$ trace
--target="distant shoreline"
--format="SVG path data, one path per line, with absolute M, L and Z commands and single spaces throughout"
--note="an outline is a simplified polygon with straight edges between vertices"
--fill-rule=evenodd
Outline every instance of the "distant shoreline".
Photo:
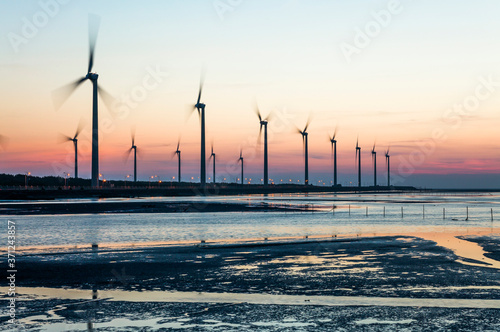
M 335 187 L 292 185 L 271 185 L 267 187 L 259 185 L 209 184 L 204 190 L 198 185 L 168 185 L 166 184 L 159 187 L 147 188 L 149 187 L 130 187 L 104 188 L 94 189 L 83 187 L 51 187 L 48 189 L 44 187 L 10 189 L 0 189 L 0 200 L 10 201 L 15 200 L 43 200 L 66 199 L 101 198 L 123 198 L 146 197 L 174 197 L 236 195 L 284 194 L 303 193 L 384 193 L 411 192 L 420 191 L 413 187 L 385 187 L 381 186 L 373 187 Z
M 22 201 L 68 199 L 86 199 L 119 198 L 164 197 L 222 196 L 229 195 L 259 195 L 282 194 L 329 193 L 385 194 L 406 193 L 437 193 L 441 192 L 456 193 L 477 193 L 486 192 L 491 193 L 500 192 L 500 189 L 419 189 L 409 186 L 394 186 L 388 187 L 384 186 L 370 187 L 336 187 L 293 185 L 271 185 L 267 187 L 260 185 L 210 184 L 203 190 L 199 185 L 185 184 L 178 185 L 166 184 L 162 186 L 150 188 L 146 187 L 133 187 L 101 188 L 95 189 L 84 187 L 45 187 L 5 189 L 0 188 L 0 201 Z

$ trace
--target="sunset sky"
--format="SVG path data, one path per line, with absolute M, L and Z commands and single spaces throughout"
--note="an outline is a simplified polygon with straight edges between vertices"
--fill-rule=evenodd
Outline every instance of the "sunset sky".
M 371 185 L 373 177 L 370 150 L 376 141 L 379 184 L 386 183 L 384 151 L 390 145 L 393 183 L 429 187 L 500 187 L 500 26 L 498 1 L 326 1 L 275 0 L 145 1 L 0 1 L 1 22 L 0 61 L 2 95 L 0 133 L 8 138 L 8 143 L 0 152 L 0 173 L 31 173 L 35 175 L 60 175 L 64 172 L 73 173 L 73 145 L 57 142 L 60 133 L 72 136 L 80 120 L 87 124 L 80 137 L 80 177 L 90 177 L 91 82 L 84 82 L 58 111 L 54 107 L 51 94 L 54 90 L 85 75 L 88 61 L 88 13 L 101 16 L 94 69 L 99 75 L 99 84 L 121 102 L 115 106 L 116 117 L 100 101 L 100 171 L 107 179 L 122 179 L 133 172 L 133 161 L 124 162 L 124 154 L 130 146 L 131 128 L 135 127 L 137 145 L 140 152 L 138 171 L 141 181 L 154 174 L 167 181 L 176 175 L 176 161 L 171 157 L 180 135 L 184 179 L 199 177 L 200 126 L 195 112 L 189 118 L 187 109 L 196 101 L 201 68 L 206 67 L 206 79 L 202 99 L 207 106 L 207 157 L 213 140 L 219 176 L 232 181 L 239 176 L 239 168 L 234 166 L 241 146 L 245 160 L 245 173 L 253 180 L 262 178 L 262 149 L 256 145 L 260 125 L 252 107 L 256 99 L 263 114 L 274 113 L 269 126 L 269 174 L 274 181 L 303 181 L 302 140 L 294 126 L 303 127 L 309 115 L 313 118 L 309 128 L 310 178 L 312 183 L 332 181 L 329 135 L 337 128 L 339 171 L 339 182 L 344 185 L 356 182 L 355 149 L 357 136 L 362 149 L 363 185 Z M 211 163 L 206 172 L 211 176 Z

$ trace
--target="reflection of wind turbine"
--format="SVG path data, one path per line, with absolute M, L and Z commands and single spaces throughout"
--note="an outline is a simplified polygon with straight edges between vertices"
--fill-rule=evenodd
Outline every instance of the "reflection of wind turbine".
M 194 106 L 193 110 L 197 109 L 200 120 L 201 128 L 201 146 L 200 167 L 200 178 L 201 186 L 205 186 L 206 182 L 206 169 L 205 138 L 205 104 L 201 103 L 201 99 L 202 91 L 204 83 L 204 71 L 203 69 L 200 78 L 199 93 L 198 97 L 197 102 Z
M 242 151 L 240 148 L 240 156 L 238 160 L 238 162 L 241 162 L 241 183 L 243 186 L 244 180 L 244 158 L 242 156 Z
M 255 107 L 255 110 L 260 122 L 260 127 L 258 141 L 260 144 L 260 140 L 262 132 L 262 128 L 264 127 L 264 178 L 263 176 L 264 182 L 264 186 L 267 186 L 269 177 L 268 174 L 268 141 L 267 134 L 268 122 L 269 122 L 271 118 L 271 114 L 269 114 L 264 120 L 256 103 Z
M 309 185 L 308 174 L 308 136 L 307 129 L 310 123 L 310 118 L 308 118 L 307 122 L 303 130 L 301 130 L 297 128 L 298 133 L 302 134 L 303 144 L 304 153 L 305 161 L 305 185 Z
M 389 148 L 388 148 L 385 153 L 385 156 L 387 168 L 387 186 L 390 187 L 390 161 Z
M 209 160 L 213 158 L 213 182 L 215 185 L 216 179 L 216 156 L 214 152 L 213 151 L 213 143 L 211 146 L 211 154 L 209 158 Z
M 179 150 L 180 144 L 180 140 L 179 138 L 176 150 L 174 153 L 174 155 L 177 155 L 178 159 L 178 181 L 180 184 L 181 180 L 181 151 Z
M 109 109 L 112 104 L 113 98 L 104 90 L 98 86 L 98 74 L 92 72 L 96 39 L 100 21 L 100 17 L 93 15 L 89 15 L 89 59 L 87 75 L 59 89 L 54 92 L 54 99 L 55 105 L 58 109 L 69 96 L 73 93 L 75 89 L 85 81 L 90 80 L 93 86 L 92 128 L 92 156 L 91 179 L 91 185 L 96 188 L 99 187 L 99 173 L 98 132 L 98 96 L 99 94 Z
M 134 151 L 134 182 L 137 182 L 137 147 L 135 144 L 135 132 L 132 132 L 131 139 L 132 139 L 132 143 L 130 148 L 127 152 L 127 159 L 133 149 Z
M 356 147 L 356 160 L 358 163 L 358 187 L 361 187 L 361 149 L 358 144 L 358 140 L 357 138 Z
M 334 181 L 333 185 L 336 186 L 337 186 L 337 148 L 336 143 L 337 145 L 336 134 L 336 130 L 337 132 L 336 128 L 332 137 L 329 137 L 332 147 L 333 167 L 333 171 Z
M 371 152 L 372 158 L 372 160 L 374 168 L 374 185 L 376 188 L 377 184 L 377 176 L 376 165 L 377 161 L 376 157 L 377 157 L 375 149 L 375 142 L 374 144 Z
M 80 122 L 73 137 L 63 135 L 64 141 L 72 141 L 74 146 L 74 164 L 75 162 L 74 169 L 74 179 L 78 178 L 78 136 L 82 130 L 83 126 L 82 122 Z

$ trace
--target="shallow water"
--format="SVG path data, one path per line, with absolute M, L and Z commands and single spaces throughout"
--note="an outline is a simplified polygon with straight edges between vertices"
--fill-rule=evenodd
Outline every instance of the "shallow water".
M 496 219 L 496 213 L 500 219 L 500 195 L 478 194 L 389 195 L 385 194 L 362 195 L 352 194 L 336 194 L 229 196 L 181 198 L 116 199 L 96 200 L 96 205 L 103 201 L 184 202 L 226 202 L 246 204 L 289 204 L 293 206 L 309 206 L 317 212 L 246 212 L 139 214 L 36 215 L 2 217 L 16 222 L 17 250 L 22 254 L 30 254 L 40 250 L 52 252 L 56 250 L 70 251 L 76 248 L 90 249 L 90 243 L 99 243 L 99 249 L 140 246 L 188 243 L 193 244 L 205 240 L 207 245 L 241 242 L 249 239 L 263 243 L 281 241 L 308 241 L 335 236 L 348 238 L 389 235 L 414 236 L 434 241 L 440 246 L 453 250 L 460 264 L 485 267 L 500 270 L 500 262 L 485 257 L 483 248 L 476 243 L 456 238 L 463 235 L 482 236 L 500 236 L 500 224 Z M 238 303 L 291 305 L 300 306 L 345 306 L 457 308 L 500 309 L 500 300 L 475 299 L 345 296 L 327 296 L 221 293 L 104 290 L 98 292 L 98 298 L 108 301 L 145 302 Z M 93 328 L 131 327 L 136 328 L 147 327 L 179 329 L 226 328 L 230 330 L 247 329 L 253 327 L 288 328 L 313 327 L 319 322 L 278 320 L 246 322 L 242 325 L 210 320 L 195 323 L 188 318 L 168 317 L 161 318 L 119 317 L 106 322 L 93 323 Z M 364 252 L 363 258 L 356 256 L 347 257 L 340 252 L 330 256 L 285 256 L 281 259 L 271 260 L 269 264 L 290 263 L 289 274 L 300 273 L 305 265 L 325 265 L 325 259 L 334 260 L 340 265 L 356 267 L 371 255 Z M 19 300 L 59 298 L 63 299 L 89 301 L 93 294 L 91 290 L 51 288 L 27 288 L 19 287 Z M 40 328 L 47 331 L 72 330 L 88 330 L 86 323 L 61 323 L 58 313 L 64 306 L 56 306 L 45 314 L 26 317 L 22 322 L 26 327 L 36 322 L 44 324 Z M 490 286 L 463 286 L 435 287 L 423 285 L 406 288 L 410 292 L 442 293 L 447 290 L 468 290 L 495 291 L 500 287 L 495 280 Z M 363 318 L 354 322 L 362 328 L 372 325 L 409 325 L 414 319 Z M 255 265 L 234 264 L 243 274 Z M 247 253 L 242 249 L 227 261 L 238 261 L 239 256 Z M 52 201 L 45 204 L 61 204 L 68 201 Z M 87 202 L 94 200 L 69 200 Z M 6 287 L 0 287 L 5 294 Z M 411 241 L 411 237 L 401 239 Z M 443 207 L 446 213 L 443 219 Z
M 182 241 L 214 241 L 256 238 L 299 237 L 317 235 L 324 236 L 352 234 L 364 235 L 388 233 L 393 234 L 425 233 L 429 232 L 471 234 L 470 230 L 478 228 L 488 228 L 493 233 L 498 233 L 499 222 L 495 220 L 495 213 L 500 218 L 500 195 L 485 194 L 420 194 L 404 195 L 372 194 L 368 195 L 346 194 L 302 194 L 239 196 L 192 197 L 133 199 L 129 201 L 196 202 L 228 202 L 246 204 L 287 204 L 297 206 L 314 208 L 317 212 L 245 212 L 136 214 L 34 215 L 2 217 L 2 219 L 16 221 L 18 249 L 31 247 L 80 246 L 93 243 L 106 244 L 123 244 L 168 243 Z M 96 204 L 102 201 L 123 201 L 126 205 L 127 199 L 95 200 Z M 49 204 L 61 204 L 69 200 L 45 202 Z M 446 212 L 443 219 L 443 208 Z M 83 202 L 88 200 L 73 200 Z M 493 208 L 493 222 L 491 213 Z
M 500 308 L 500 300 L 486 299 L 411 298 L 407 298 L 354 296 L 328 296 L 306 295 L 287 295 L 265 294 L 189 292 L 167 291 L 138 291 L 107 290 L 98 292 L 98 298 L 110 301 L 143 302 L 182 302 L 205 303 L 238 303 L 261 304 L 302 305 L 343 306 L 363 306 L 420 307 L 467 308 Z M 32 287 L 20 287 L 17 289 L 18 295 L 18 300 L 53 298 L 69 300 L 88 300 L 92 298 L 93 292 L 89 290 L 54 288 Z M 0 287 L 0 291 L 6 291 L 7 287 Z

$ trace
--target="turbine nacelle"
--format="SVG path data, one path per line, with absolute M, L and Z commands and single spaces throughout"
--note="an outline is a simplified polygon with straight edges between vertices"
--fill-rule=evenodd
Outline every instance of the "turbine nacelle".
M 195 108 L 198 109 L 205 109 L 205 104 L 203 103 L 197 103 L 196 105 L 195 103 Z
M 97 73 L 88 73 L 85 77 L 86 79 L 90 79 L 92 81 L 97 81 L 97 80 L 99 76 Z

